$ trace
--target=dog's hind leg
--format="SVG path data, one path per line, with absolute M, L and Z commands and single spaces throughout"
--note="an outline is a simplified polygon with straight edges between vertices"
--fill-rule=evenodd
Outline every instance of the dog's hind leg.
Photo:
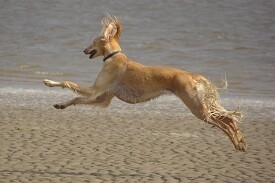
M 107 93 L 103 93 L 105 94 L 98 96 L 95 100 L 89 99 L 91 98 L 81 97 L 77 97 L 69 101 L 63 103 L 55 104 L 54 105 L 55 108 L 58 109 L 64 109 L 72 105 L 84 104 L 89 105 L 93 105 L 104 108 L 109 106 L 109 105 L 111 101 L 114 96 L 113 94 Z
M 203 77 L 195 77 L 192 81 L 188 86 L 184 85 L 177 85 L 180 86 L 186 86 L 183 88 L 178 88 L 178 92 L 176 93 L 188 107 L 195 116 L 200 119 L 212 125 L 216 126 L 225 132 L 232 142 L 237 150 L 242 151 L 246 151 L 247 148 L 245 140 L 243 135 L 237 126 L 236 121 L 240 121 L 242 116 L 240 112 L 235 111 L 233 112 L 225 110 L 219 103 L 219 96 L 216 87 Z
M 246 144 L 244 136 L 240 130 L 237 125 L 234 117 L 229 115 L 230 116 L 224 116 L 220 115 L 222 116 L 214 116 L 209 119 L 204 120 L 207 122 L 209 121 L 213 122 L 211 123 L 223 130 L 228 136 L 237 150 L 242 151 L 246 151 L 247 149 L 247 144 Z
M 203 79 L 198 83 L 197 88 L 198 86 L 197 91 L 200 97 L 200 101 L 201 101 L 204 107 L 204 117 L 205 117 L 204 121 L 209 122 L 210 122 L 224 131 L 228 136 L 234 145 L 237 150 L 242 151 L 246 151 L 247 149 L 247 145 L 245 141 L 245 139 L 236 122 L 241 122 L 243 115 L 240 111 L 236 110 L 237 111 L 228 111 L 221 106 L 219 102 L 219 95 L 215 86 L 205 79 Z M 225 84 L 227 87 L 227 83 L 225 80 Z
M 54 81 L 46 79 L 42 81 L 44 82 L 43 83 L 48 86 L 51 87 L 57 87 L 68 88 L 75 93 L 85 96 L 87 96 L 87 97 L 91 95 L 92 93 L 91 94 L 91 89 L 88 87 L 82 87 L 75 83 L 69 81 L 59 82 Z

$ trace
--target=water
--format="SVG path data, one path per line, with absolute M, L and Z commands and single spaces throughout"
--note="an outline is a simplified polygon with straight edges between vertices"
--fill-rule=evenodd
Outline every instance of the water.
M 102 57 L 91 61 L 83 52 L 84 48 L 89 45 L 91 41 L 101 33 L 101 26 L 100 21 L 105 12 L 118 16 L 122 19 L 123 29 L 121 40 L 122 51 L 130 58 L 147 65 L 159 65 L 173 67 L 202 74 L 211 80 L 217 82 L 226 75 L 229 85 L 229 89 L 225 97 L 233 97 L 246 100 L 249 105 L 252 100 L 256 106 L 257 101 L 266 101 L 274 103 L 275 91 L 275 0 L 254 1 L 250 0 L 216 1 L 210 0 L 204 1 L 178 0 L 165 1 L 157 0 L 147 1 L 143 0 L 135 1 L 118 0 L 114 1 L 108 0 L 99 1 L 85 0 L 33 1 L 29 0 L 13 1 L 7 1 L 1 0 L 0 7 L 0 87 L 4 92 L 7 87 L 15 90 L 19 88 L 43 90 L 47 88 L 41 83 L 44 78 L 56 80 L 71 80 L 87 86 L 91 86 L 102 66 Z

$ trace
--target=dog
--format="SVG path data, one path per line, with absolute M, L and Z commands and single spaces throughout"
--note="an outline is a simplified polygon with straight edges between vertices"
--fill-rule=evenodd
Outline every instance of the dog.
M 194 115 L 199 119 L 219 128 L 228 135 L 236 150 L 242 151 L 246 151 L 247 147 L 244 136 L 238 127 L 236 122 L 240 121 L 243 116 L 241 112 L 237 111 L 227 111 L 220 105 L 219 100 L 218 88 L 211 83 L 211 82 L 201 75 L 173 68 L 154 66 L 146 66 L 128 59 L 121 49 L 119 42 L 122 28 L 120 18 L 106 14 L 102 21 L 103 26 L 102 35 L 94 39 L 91 45 L 86 48 L 83 52 L 92 59 L 103 55 L 103 67 L 92 87 L 83 87 L 70 81 L 58 82 L 46 79 L 43 81 L 46 86 L 53 87 L 57 87 L 68 88 L 82 97 L 78 97 L 66 102 L 53 105 L 57 109 L 64 109 L 71 105 L 84 104 L 89 104 L 102 107 L 106 107 L 110 104 L 111 100 L 115 97 L 127 103 L 134 104 L 149 101 L 162 95 L 168 92 L 173 94 L 183 101 Z

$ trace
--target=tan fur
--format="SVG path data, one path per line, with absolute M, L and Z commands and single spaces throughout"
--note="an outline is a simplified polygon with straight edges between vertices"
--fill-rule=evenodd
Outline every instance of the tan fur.
M 77 97 L 67 102 L 53 105 L 58 109 L 63 109 L 71 105 L 82 104 L 91 104 L 106 108 L 110 103 L 114 96 L 125 102 L 133 104 L 148 101 L 168 92 L 173 93 L 183 101 L 194 115 L 198 118 L 223 130 L 231 140 L 237 150 L 242 151 L 246 151 L 246 144 L 243 136 L 236 123 L 240 119 L 240 113 L 236 112 L 230 112 L 224 109 L 219 103 L 219 96 L 216 87 L 212 84 L 203 76 L 185 71 L 172 68 L 146 66 L 135 62 L 128 59 L 125 54 L 120 52 L 107 59 L 104 63 L 103 67 L 92 87 L 83 87 L 69 81 L 61 82 L 57 82 L 45 79 L 44 82 L 47 86 L 52 87 L 58 86 L 59 87 L 68 88 L 74 92 L 84 97 Z M 113 16 L 107 15 L 102 21 L 103 25 L 102 36 L 96 38 L 92 44 L 84 50 L 85 54 L 90 55 L 91 59 L 100 56 L 106 57 L 112 53 L 122 50 L 119 45 L 119 40 L 121 33 L 121 25 L 120 20 Z

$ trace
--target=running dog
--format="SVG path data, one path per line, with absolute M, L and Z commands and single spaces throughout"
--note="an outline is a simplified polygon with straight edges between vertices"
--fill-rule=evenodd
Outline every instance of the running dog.
M 91 59 L 104 55 L 103 63 L 103 67 L 92 87 L 83 87 L 70 81 L 58 82 L 45 79 L 44 84 L 50 87 L 58 87 L 67 88 L 82 96 L 77 97 L 69 101 L 53 105 L 57 109 L 64 109 L 69 106 L 79 104 L 88 104 L 106 107 L 110 104 L 111 100 L 115 97 L 127 103 L 134 104 L 148 101 L 168 92 L 174 94 L 185 103 L 190 110 L 197 118 L 217 127 L 227 134 L 230 139 L 237 150 L 242 151 L 246 151 L 247 147 L 244 137 L 236 123 L 241 120 L 243 116 L 241 112 L 235 111 L 227 111 L 220 105 L 219 100 L 218 88 L 215 86 L 203 76 L 189 72 L 173 68 L 154 66 L 146 66 L 128 59 L 121 49 L 119 42 L 122 28 L 120 20 L 116 17 L 107 14 L 102 21 L 103 26 L 102 35 L 93 40 L 91 45 L 86 48 L 84 52 Z

